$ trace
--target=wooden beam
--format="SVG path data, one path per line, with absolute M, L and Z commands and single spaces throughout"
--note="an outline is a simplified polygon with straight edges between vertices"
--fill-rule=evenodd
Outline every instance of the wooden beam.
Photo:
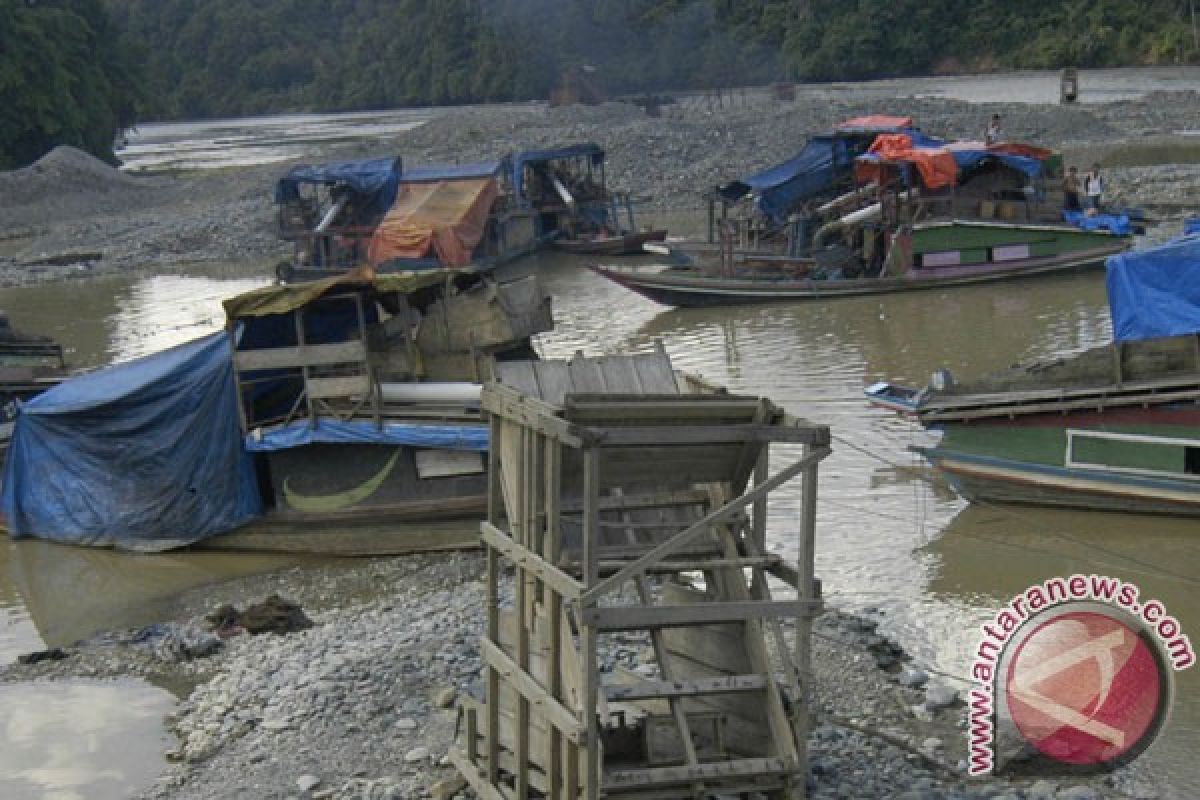
M 584 594 L 580 601 L 585 605 L 594 604 L 603 596 L 614 590 L 644 570 L 649 565 L 658 562 L 685 546 L 688 542 L 713 525 L 726 521 L 759 498 L 791 479 L 806 469 L 813 467 L 832 452 L 828 447 L 809 447 L 807 455 L 756 486 L 751 491 L 736 498 L 686 529 L 643 555 L 612 576 L 592 585 Z
M 585 623 L 603 631 L 637 630 L 670 627 L 683 627 L 774 618 L 803 617 L 812 607 L 807 601 L 787 601 L 767 602 L 746 601 L 742 602 L 711 602 L 683 605 L 585 607 L 581 612 Z
M 481 408 L 488 412 L 533 428 L 571 447 L 580 447 L 583 443 L 582 432 L 578 427 L 558 417 L 559 409 L 541 401 L 519 394 L 514 390 L 501 384 L 491 383 L 485 385 L 481 395 Z
M 584 742 L 585 728 L 575 714 L 552 697 L 546 688 L 518 666 L 500 647 L 491 641 L 484 639 L 481 643 L 481 653 L 485 662 L 499 673 L 518 693 L 538 709 L 551 726 L 560 730 L 565 737 L 578 744 Z M 498 704 L 498 698 L 488 697 L 489 707 Z
M 733 693 L 759 691 L 766 687 L 767 677 L 762 675 L 734 675 L 710 678 L 697 678 L 661 681 L 641 681 L 635 684 L 604 687 L 607 700 L 617 702 L 676 697 L 690 697 L 711 694 Z
M 594 443 L 602 447 L 657 445 L 718 444 L 751 442 L 783 442 L 809 444 L 823 443 L 827 438 L 820 429 L 813 427 L 790 427 L 762 424 L 729 424 L 725 425 L 662 426 L 596 427 L 591 429 Z
M 234 355 L 235 368 L 239 371 L 246 371 L 297 368 L 303 366 L 318 366 L 347 363 L 364 363 L 367 357 L 366 347 L 360 340 L 324 344 L 313 344 L 289 347 L 281 347 L 236 351 Z
M 702 764 L 694 766 L 662 767 L 658 768 L 609 771 L 604 776 L 605 788 L 621 789 L 638 786 L 649 786 L 686 783 L 699 779 L 718 779 L 728 777 L 742 777 L 760 775 L 780 775 L 796 773 L 797 766 L 783 758 L 751 758 Z

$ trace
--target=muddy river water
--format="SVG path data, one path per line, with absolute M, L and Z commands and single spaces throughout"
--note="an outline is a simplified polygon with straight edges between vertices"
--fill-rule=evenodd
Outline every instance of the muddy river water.
M 554 297 L 556 328 L 536 343 L 544 357 L 646 351 L 661 339 L 677 365 L 739 392 L 765 395 L 797 415 L 832 426 L 835 453 L 821 465 L 817 567 L 830 605 L 881 615 L 883 632 L 901 641 L 919 665 L 944 673 L 948 682 L 967 675 L 979 625 L 1022 589 L 1052 576 L 1083 572 L 1115 576 L 1138 584 L 1144 596 L 1157 597 L 1200 643 L 1199 523 L 1194 520 L 967 505 L 940 483 L 907 448 L 930 437 L 900 417 L 868 408 L 861 388 L 884 377 L 922 384 L 936 367 L 966 378 L 1025 360 L 1067 354 L 1108 341 L 1110 328 L 1101 274 L 822 303 L 669 311 L 602 280 L 567 256 L 541 255 L 522 265 L 539 274 Z M 0 664 L 37 647 L 63 645 L 100 630 L 149 623 L 169 612 L 173 598 L 186 588 L 296 563 L 273 557 L 210 554 L 135 556 L 0 539 Z M 116 278 L 0 291 L 0 303 L 17 327 L 54 336 L 64 344 L 73 365 L 86 368 L 149 353 L 221 327 L 220 299 L 264 283 L 267 277 L 209 268 L 187 275 Z M 74 700 L 97 710 L 97 730 L 122 729 L 149 754 L 160 753 L 162 694 L 152 687 L 79 685 L 59 693 L 32 684 L 0 695 L 0 749 L 47 762 L 15 784 L 0 779 L 0 797 L 103 797 L 110 754 L 94 738 L 66 755 L 30 745 L 25 730 L 42 742 L 54 740 L 54 712 Z M 1164 734 L 1141 762 L 1168 779 L 1180 796 L 1200 796 L 1200 669 L 1178 673 L 1172 715 Z M 798 487 L 784 488 L 773 501 L 770 533 L 775 549 L 791 552 L 797 527 Z M 57 773 L 62 790 L 43 795 L 60 755 L 92 781 Z M 60 697 L 63 703 L 29 702 L 35 697 Z M 0 775 L 10 766 L 0 755 Z

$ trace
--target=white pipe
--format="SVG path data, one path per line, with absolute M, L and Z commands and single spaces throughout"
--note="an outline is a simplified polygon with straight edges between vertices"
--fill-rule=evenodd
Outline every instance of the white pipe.
M 476 405 L 480 404 L 482 385 L 474 383 L 464 382 L 425 383 L 398 382 L 379 384 L 383 401 L 416 404 L 422 403 L 441 404 Z
M 558 176 L 551 173 L 551 180 L 556 190 L 560 197 L 573 213 L 576 207 L 576 203 L 574 198 L 564 184 L 559 180 Z
M 349 200 L 349 195 L 343 195 L 326 213 L 314 231 L 316 233 L 324 233 L 338 215 L 344 208 Z

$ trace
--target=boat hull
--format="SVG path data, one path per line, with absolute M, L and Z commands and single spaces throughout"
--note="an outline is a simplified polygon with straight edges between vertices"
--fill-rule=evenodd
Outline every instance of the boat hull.
M 1200 409 L 1190 403 L 1107 409 L 1073 413 L 1050 413 L 957 424 L 944 424 L 944 436 L 938 447 L 918 449 L 968 501 L 987 503 L 1009 503 L 1126 512 L 1200 516 Z
M 1041 258 L 1018 262 L 995 263 L 915 270 L 900 277 L 837 280 L 746 278 L 705 277 L 694 270 L 669 270 L 657 273 L 643 273 L 593 266 L 589 268 L 606 278 L 661 304 L 674 307 L 691 307 L 826 300 L 837 298 L 945 288 L 1024 278 L 1055 275 L 1102 268 L 1106 258 L 1125 249 L 1125 244 L 1111 244 L 1106 246 L 1060 256 Z
M 649 242 L 661 242 L 666 240 L 667 230 L 655 230 L 628 234 L 602 239 L 560 239 L 553 242 L 555 248 L 572 254 L 617 256 L 624 255 L 641 255 L 646 253 L 642 246 Z

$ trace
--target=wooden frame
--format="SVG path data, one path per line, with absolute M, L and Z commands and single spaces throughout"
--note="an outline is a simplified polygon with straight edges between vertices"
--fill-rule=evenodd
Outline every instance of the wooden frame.
M 527 393 L 493 382 L 482 393 L 491 433 L 489 512 L 481 531 L 487 559 L 486 590 L 487 623 L 481 650 L 485 665 L 486 699 L 461 706 L 460 740 L 449 756 L 479 796 L 492 800 L 634 798 L 662 800 L 759 793 L 776 800 L 804 797 L 807 767 L 810 620 L 820 611 L 819 584 L 813 576 L 817 466 L 829 453 L 829 429 L 791 418 L 764 399 L 731 396 L 577 393 L 579 375 L 604 382 L 629 367 L 610 357 L 597 375 L 590 360 L 538 363 Z M 798 476 L 804 482 L 795 567 L 766 552 L 768 493 Z M 653 650 L 658 677 L 601 673 L 599 638 L 615 630 L 641 631 Z M 801 456 L 771 474 L 769 447 L 774 441 L 798 444 Z M 797 590 L 791 599 L 772 599 L 767 573 L 790 575 Z M 513 568 L 511 604 L 503 602 L 502 568 Z M 794 620 L 795 638 L 789 644 L 784 635 L 783 619 Z M 535 387 L 549 386 L 559 397 L 536 396 Z

